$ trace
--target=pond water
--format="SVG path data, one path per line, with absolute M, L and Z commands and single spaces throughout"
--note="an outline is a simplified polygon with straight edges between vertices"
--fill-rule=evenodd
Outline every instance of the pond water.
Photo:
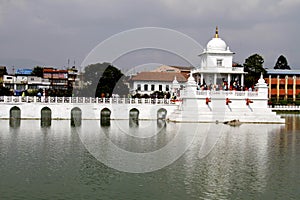
M 300 199 L 300 115 L 283 115 L 286 119 L 286 125 L 266 124 L 243 124 L 236 127 L 220 124 L 168 123 L 161 121 L 111 121 L 104 126 L 100 126 L 100 121 L 84 121 L 77 127 L 71 126 L 69 120 L 53 121 L 46 126 L 41 126 L 40 120 L 24 120 L 12 123 L 7 120 L 0 120 L 0 199 L 172 199 Z M 118 151 L 112 151 L 109 144 L 139 157 L 122 156 Z M 146 158 L 150 152 L 160 152 L 156 157 Z

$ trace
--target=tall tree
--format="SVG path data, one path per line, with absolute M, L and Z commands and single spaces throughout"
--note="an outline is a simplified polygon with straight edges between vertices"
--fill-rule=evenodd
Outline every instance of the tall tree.
M 263 67 L 264 60 L 262 56 L 258 54 L 253 54 L 246 59 L 243 65 L 244 65 L 244 71 L 249 73 L 245 76 L 245 84 L 247 87 L 251 87 L 255 85 L 261 74 L 261 73 L 265 74 L 266 70 Z
M 285 69 L 290 70 L 290 66 L 289 66 L 286 58 L 282 55 L 280 55 L 277 60 L 276 65 L 275 63 L 274 69 Z
M 35 76 L 42 77 L 43 77 L 43 68 L 39 66 L 38 66 L 34 67 L 34 68 L 31 74 Z
M 80 96 L 89 96 L 102 97 L 103 95 L 107 97 L 111 97 L 112 94 L 126 95 L 130 92 L 126 84 L 125 86 L 124 80 L 125 76 L 124 75 L 120 70 L 113 66 L 108 63 L 96 63 L 98 64 L 93 64 L 86 67 L 85 69 L 84 76 L 84 80 L 87 84 L 87 85 L 84 89 L 80 91 Z
M 3 75 L 7 75 L 8 73 L 7 72 L 7 68 L 4 66 L 0 66 L 0 77 L 3 77 Z
M 126 95 L 129 93 L 129 89 L 128 88 L 124 83 L 124 74 L 118 69 L 110 65 L 105 69 L 98 83 L 96 92 L 95 96 L 97 97 L 101 97 L 104 94 L 109 97 L 113 94 Z

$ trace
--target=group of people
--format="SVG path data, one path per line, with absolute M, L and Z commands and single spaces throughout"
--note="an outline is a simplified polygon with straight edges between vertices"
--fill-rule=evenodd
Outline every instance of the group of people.
M 222 82 L 223 83 L 219 85 L 217 84 L 213 84 L 207 85 L 205 82 L 201 85 L 202 84 L 198 84 L 198 89 L 201 90 L 210 90 L 219 91 L 217 90 L 231 91 L 235 90 L 236 91 L 253 91 L 253 86 L 248 88 L 240 85 L 238 80 L 234 80 L 229 83 L 231 84 L 228 84 L 228 80 L 227 82 L 223 77 Z

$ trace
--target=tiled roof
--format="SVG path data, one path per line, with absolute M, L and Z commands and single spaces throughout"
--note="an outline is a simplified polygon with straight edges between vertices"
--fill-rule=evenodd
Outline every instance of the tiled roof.
M 290 70 L 284 69 L 286 70 L 278 69 L 266 69 L 267 73 L 267 74 L 274 75 L 298 75 L 300 74 L 300 70 Z
M 195 68 L 196 67 L 188 66 L 173 66 L 171 65 L 170 67 L 176 68 L 180 70 L 191 70 Z
M 134 76 L 133 76 L 131 80 L 134 81 L 159 81 L 172 82 L 172 80 L 173 82 L 175 75 L 178 82 L 185 82 L 188 80 L 182 75 L 184 74 L 173 72 L 141 72 Z

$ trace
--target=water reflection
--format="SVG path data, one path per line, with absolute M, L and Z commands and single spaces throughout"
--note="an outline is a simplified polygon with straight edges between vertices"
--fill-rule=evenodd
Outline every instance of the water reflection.
M 10 118 L 9 123 L 10 127 L 15 128 L 20 127 L 21 121 L 20 119 Z
M 237 128 L 221 124 L 170 123 L 163 120 L 139 121 L 139 127 L 130 127 L 128 120 L 112 120 L 110 126 L 101 127 L 98 120 L 83 120 L 81 126 L 71 127 L 69 121 L 52 120 L 52 127 L 42 128 L 38 120 L 25 120 L 20 123 L 18 128 L 10 128 L 11 122 L 7 120 L 0 120 L 0 164 L 0 191 L 2 199 L 30 199 L 34 196 L 43 199 L 75 199 L 82 195 L 87 199 L 116 199 L 122 196 L 123 199 L 243 199 L 298 199 L 300 195 L 299 191 L 300 183 L 300 134 L 300 116 L 286 116 L 288 125 L 264 124 L 243 124 Z M 118 160 L 121 164 L 124 158 L 114 157 L 107 147 L 109 140 L 123 150 L 141 153 L 154 151 L 162 148 L 178 137 L 178 133 L 184 136 L 180 142 L 173 143 L 166 155 L 172 156 L 180 150 L 182 143 L 192 142 L 184 155 L 177 159 L 173 164 L 155 172 L 140 174 L 123 173 L 110 168 L 99 162 L 85 149 L 81 142 L 83 138 L 99 146 L 108 158 Z M 150 162 L 155 162 L 164 157 L 158 155 Z M 191 133 L 197 131 L 196 136 Z
M 270 171 L 269 170 L 273 163 L 270 160 L 270 146 L 272 135 L 280 130 L 285 125 L 255 124 L 244 124 L 238 127 L 224 127 L 222 136 L 208 155 L 202 160 L 196 160 L 194 154 L 198 148 L 198 142 L 194 143 L 189 152 L 186 153 L 185 162 L 190 164 L 185 165 L 185 182 L 190 193 L 196 193 L 200 190 L 204 190 L 205 194 L 204 198 L 213 199 L 220 199 L 224 198 L 229 194 L 233 192 L 237 194 L 243 191 L 239 191 L 239 188 L 249 188 L 250 191 L 263 192 L 267 186 Z M 200 182 L 203 184 L 193 184 L 193 182 Z M 199 176 L 199 170 L 203 173 Z M 194 175 L 198 173 L 198 177 Z
M 139 125 L 139 119 L 135 118 L 137 117 L 132 117 L 130 118 L 129 119 L 129 127 L 134 128 L 138 127 Z
M 105 127 L 106 126 L 110 126 L 111 125 L 110 121 L 110 117 L 106 117 L 105 116 L 101 117 L 100 123 L 102 127 L 103 125 Z
M 158 128 L 162 128 L 166 126 L 166 121 L 163 119 L 157 119 L 157 126 Z

